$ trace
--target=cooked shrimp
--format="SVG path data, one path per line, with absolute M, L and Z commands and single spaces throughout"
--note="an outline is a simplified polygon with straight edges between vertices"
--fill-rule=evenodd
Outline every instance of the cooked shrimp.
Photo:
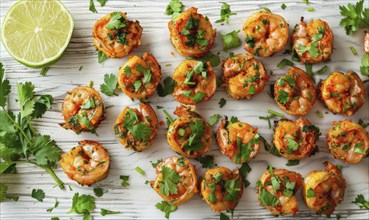
M 366 34 L 364 40 L 364 50 L 368 55 L 369 53 L 369 32 L 366 32 Z
M 312 79 L 308 76 L 306 72 L 296 67 L 291 67 L 288 71 L 288 73 L 277 80 L 274 86 L 274 98 L 278 105 L 281 109 L 289 114 L 297 116 L 301 116 L 305 115 L 310 111 L 314 104 L 316 100 L 316 92 L 314 83 Z
M 343 161 L 348 164 L 356 164 L 360 162 L 364 158 L 365 158 L 369 151 L 369 135 L 367 131 L 360 125 L 349 120 L 344 120 L 337 122 L 333 122 L 333 126 L 328 132 L 326 137 L 329 149 L 334 158 L 339 159 Z
M 327 167 L 327 170 L 315 171 L 310 172 L 304 179 L 303 191 L 303 197 L 307 205 L 311 210 L 320 214 L 331 215 L 334 211 L 336 206 L 343 201 L 346 186 L 346 182 L 339 168 L 336 166 L 326 161 L 322 164 Z
M 197 8 L 192 7 L 184 12 L 178 15 L 178 17 L 168 23 L 168 27 L 170 32 L 170 39 L 177 52 L 183 56 L 200 57 L 208 53 L 208 52 L 213 45 L 216 34 L 216 29 L 213 29 L 210 20 L 206 17 L 201 14 L 197 13 Z
M 252 160 L 259 153 L 261 145 L 260 137 L 258 133 L 258 129 L 253 127 L 245 122 L 240 122 L 233 116 L 229 122 L 227 118 L 222 120 L 221 121 L 217 130 L 216 137 L 218 145 L 222 153 L 231 159 L 231 161 L 240 164 Z
M 309 120 L 300 118 L 295 121 L 283 120 L 279 121 L 274 133 L 274 138 L 273 143 L 276 148 L 280 154 L 284 157 L 290 160 L 299 160 L 308 157 L 313 151 L 317 149 L 316 143 L 319 138 L 320 130 L 316 126 L 311 124 Z
M 342 73 L 337 71 L 330 74 L 326 80 L 321 81 L 320 86 L 320 98 L 324 105 L 331 111 L 335 114 L 341 114 L 347 116 L 351 116 L 362 107 L 365 102 L 366 91 L 363 83 L 359 76 L 354 72 L 349 72 L 345 75 Z
M 141 103 L 138 109 L 131 108 L 127 107 L 123 110 L 117 119 L 113 128 L 114 131 L 119 140 L 126 148 L 131 149 L 137 152 L 141 152 L 150 146 L 152 142 L 156 138 L 158 122 L 157 116 L 152 108 L 149 104 Z
M 84 86 L 79 86 L 68 93 L 63 102 L 62 107 L 62 114 L 64 118 L 65 122 L 60 124 L 63 128 L 72 130 L 79 134 L 82 131 L 89 131 L 94 133 L 96 128 L 100 122 L 100 121 L 104 119 L 104 108 L 101 96 L 96 90 L 90 87 Z
M 236 99 L 251 99 L 255 95 L 260 93 L 263 91 L 265 84 L 270 78 L 261 62 L 253 57 L 254 56 L 248 53 L 246 54 L 238 54 L 234 56 L 229 58 L 222 63 L 223 73 L 222 82 L 223 80 L 223 87 L 225 87 L 230 97 Z
M 160 81 L 161 75 L 161 68 L 154 56 L 145 51 L 142 57 L 136 56 L 130 56 L 125 64 L 120 68 L 119 73 L 118 82 L 121 88 L 126 95 L 133 99 L 145 99 L 153 95 Z
M 157 177 L 155 181 L 151 181 L 150 184 L 155 191 L 163 198 L 163 200 L 175 206 L 178 206 L 184 203 L 190 199 L 198 192 L 197 185 L 198 183 L 196 171 L 193 165 L 186 159 L 182 157 L 170 157 L 159 164 L 156 168 Z M 173 187 L 168 187 L 169 183 Z
M 172 77 L 176 84 L 173 95 L 176 100 L 181 103 L 184 104 L 194 105 L 200 102 L 204 102 L 209 100 L 214 94 L 216 89 L 216 77 L 211 66 L 209 62 L 205 62 L 194 60 L 185 60 L 176 68 Z
M 219 212 L 223 211 L 234 210 L 237 206 L 239 201 L 242 196 L 243 192 L 243 183 L 242 178 L 239 172 L 238 168 L 236 168 L 232 171 L 225 167 L 217 167 L 219 168 L 214 168 L 207 171 L 201 183 L 201 194 L 203 198 L 206 202 L 214 211 Z
M 209 151 L 212 140 L 212 130 L 210 126 L 201 116 L 194 112 L 187 110 L 183 110 L 183 107 L 179 107 L 175 112 L 178 117 L 174 122 L 170 124 L 167 134 L 167 139 L 168 143 L 174 151 L 180 154 L 185 157 L 192 158 L 196 158 Z
M 270 211 L 274 215 L 287 215 L 291 214 L 295 215 L 299 211 L 298 206 L 298 202 L 295 196 L 296 191 L 300 189 L 303 184 L 302 176 L 298 173 L 284 169 L 274 169 L 270 167 L 262 176 L 257 183 L 257 189 L 259 204 L 263 207 Z
M 108 151 L 98 142 L 87 140 L 83 140 L 78 143 L 78 146 L 72 148 L 68 153 L 62 154 L 60 162 L 61 167 L 70 179 L 74 180 L 82 185 L 90 185 L 97 182 L 102 180 L 108 175 L 110 166 L 110 159 Z
M 95 48 L 103 53 L 108 57 L 113 58 L 121 58 L 126 56 L 135 48 L 142 44 L 140 39 L 143 30 L 138 21 L 132 21 L 128 20 L 125 12 L 114 12 L 104 16 L 97 21 L 94 26 L 92 33 L 94 40 L 94 44 Z
M 288 25 L 284 18 L 279 15 L 266 11 L 260 11 L 255 13 L 248 17 L 243 26 L 243 30 L 246 36 L 245 40 L 246 42 L 244 49 L 249 52 L 255 55 L 262 57 L 269 57 L 283 49 L 287 43 L 289 36 Z
M 301 23 L 295 26 L 292 37 L 293 50 L 297 53 L 302 63 L 307 63 L 312 64 L 329 61 L 333 50 L 333 33 L 328 24 L 328 23 L 320 19 L 312 20 L 307 24 L 304 21 L 302 16 Z

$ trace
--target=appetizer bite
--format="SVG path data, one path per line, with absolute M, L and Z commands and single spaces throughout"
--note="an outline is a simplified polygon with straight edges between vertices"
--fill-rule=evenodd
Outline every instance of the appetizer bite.
M 310 76 L 304 71 L 296 67 L 291 67 L 288 71 L 288 73 L 277 80 L 274 86 L 274 98 L 279 107 L 284 111 L 291 115 L 300 116 L 306 115 L 310 111 L 314 104 L 316 100 L 316 91 L 314 83 Z
M 295 215 L 299 211 L 298 206 L 298 202 L 295 195 L 296 191 L 300 189 L 303 184 L 302 176 L 298 173 L 284 169 L 275 169 L 269 166 L 268 168 L 256 184 L 257 185 L 257 189 L 259 204 L 266 209 L 276 216 L 281 215 L 287 215 L 291 214 Z
M 274 138 L 273 143 L 280 155 L 290 160 L 299 160 L 307 157 L 318 148 L 316 145 L 316 143 L 319 138 L 320 132 L 319 128 L 312 124 L 306 119 L 299 118 L 296 121 L 284 120 L 279 121 L 274 133 Z
M 245 39 L 246 43 L 244 47 L 245 50 L 257 56 L 264 57 L 269 57 L 283 49 L 287 43 L 289 36 L 288 25 L 284 18 L 279 15 L 273 13 L 268 11 L 261 11 L 254 13 L 248 17 L 243 26 L 243 31 L 247 37 Z
M 67 94 L 62 104 L 62 113 L 65 122 L 59 124 L 64 128 L 73 130 L 74 132 L 79 133 L 83 131 L 95 133 L 95 129 L 104 118 L 104 108 L 101 96 L 95 89 L 87 86 L 80 86 L 67 93 Z
M 216 139 L 221 152 L 225 155 L 231 159 L 231 161 L 240 164 L 247 162 L 253 159 L 259 153 L 261 145 L 261 140 L 257 129 L 248 124 L 243 122 L 239 122 L 236 117 L 231 117 L 230 121 L 227 117 L 224 119 L 222 119 L 217 130 L 216 135 Z
M 163 200 L 172 205 L 178 206 L 184 203 L 190 199 L 198 192 L 197 185 L 198 184 L 197 175 L 194 166 L 186 159 L 182 157 L 177 157 L 173 156 L 161 162 L 156 168 L 157 177 L 155 181 L 150 182 L 151 187 L 161 196 Z
M 66 175 L 71 179 L 77 182 L 82 185 L 90 185 L 97 182 L 102 180 L 108 175 L 110 166 L 110 159 L 108 151 L 98 142 L 89 140 L 83 140 L 78 143 L 78 146 L 72 148 L 68 153 L 62 154 L 60 164 Z
M 182 106 L 176 109 L 175 113 L 178 117 L 174 122 L 170 124 L 168 129 L 167 136 L 167 140 L 173 151 L 178 153 L 185 157 L 192 158 L 198 158 L 203 154 L 209 151 L 212 140 L 212 130 L 209 124 L 198 114 L 189 110 Z
M 270 78 L 265 69 L 263 64 L 251 54 L 247 53 L 245 54 L 238 54 L 234 56 L 229 58 L 222 63 L 223 72 L 222 81 L 223 82 L 222 86 L 226 88 L 229 96 L 234 99 L 251 99 L 253 96 L 262 92 L 264 88 L 265 84 Z
M 303 64 L 305 63 L 312 64 L 329 61 L 333 50 L 333 33 L 328 24 L 328 23 L 320 19 L 315 20 L 311 20 L 308 24 L 303 20 L 304 18 L 302 16 L 300 24 L 296 25 L 293 31 L 292 40 L 293 49 L 297 54 Z
M 238 168 L 236 168 L 232 171 L 225 167 L 221 167 L 217 168 L 214 168 L 207 171 L 201 183 L 201 194 L 206 203 L 211 207 L 213 211 L 219 212 L 223 211 L 234 210 L 237 206 L 239 201 L 242 196 L 243 192 L 243 181 Z
M 344 195 L 346 186 L 346 182 L 342 174 L 340 169 L 336 166 L 326 161 L 323 163 L 327 170 L 315 171 L 310 172 L 304 179 L 303 191 L 303 197 L 307 205 L 310 209 L 318 214 L 324 214 L 328 216 L 334 212 L 335 208 L 338 204 L 342 202 Z
M 183 56 L 200 57 L 206 54 L 210 49 L 213 45 L 216 34 L 216 29 L 213 29 L 210 20 L 206 17 L 201 14 L 197 13 L 197 8 L 192 7 L 178 15 L 172 22 L 172 20 L 168 23 L 168 27 L 170 32 L 170 39 L 177 52 Z
M 337 122 L 333 122 L 333 125 L 328 132 L 326 138 L 328 145 L 329 149 L 331 153 L 335 159 L 339 159 L 348 164 L 356 164 L 360 162 L 364 158 L 365 158 L 369 151 L 369 135 L 367 131 L 360 125 L 349 120 L 345 120 Z
M 135 151 L 140 152 L 144 150 L 150 146 L 152 142 L 156 138 L 158 122 L 157 116 L 152 108 L 149 104 L 142 103 L 139 105 L 139 109 L 126 107 L 121 113 L 117 119 L 113 128 L 115 134 L 118 138 L 121 143 L 127 148 Z
M 97 50 L 100 51 L 108 57 L 113 58 L 121 58 L 127 56 L 134 48 L 138 47 L 141 43 L 142 28 L 138 21 L 132 21 L 128 20 L 125 12 L 114 12 L 104 16 L 97 21 L 94 26 L 92 33 L 94 40 L 94 45 Z
M 346 75 L 340 72 L 336 71 L 329 75 L 327 79 L 320 82 L 320 98 L 324 105 L 331 111 L 335 114 L 341 114 L 345 116 L 350 116 L 360 109 L 360 108 L 365 102 L 365 97 L 366 91 L 363 83 L 360 77 L 354 72 L 349 71 Z
M 366 32 L 364 40 L 364 50 L 368 55 L 369 53 L 369 31 L 367 32 Z
M 161 75 L 161 68 L 154 56 L 145 51 L 142 57 L 136 56 L 130 56 L 127 61 L 119 70 L 118 82 L 120 87 L 125 94 L 132 99 L 136 98 L 137 99 L 143 100 L 153 95 L 160 81 Z
M 210 64 L 210 62 L 205 62 L 194 60 L 185 60 L 176 68 L 172 77 L 176 84 L 173 95 L 175 99 L 179 102 L 183 104 L 194 105 L 200 102 L 205 102 L 209 100 L 214 94 L 216 89 L 216 77 Z

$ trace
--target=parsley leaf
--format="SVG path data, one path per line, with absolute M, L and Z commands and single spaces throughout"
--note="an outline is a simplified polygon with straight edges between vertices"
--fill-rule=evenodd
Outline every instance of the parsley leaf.
M 229 17 L 232 15 L 236 15 L 238 13 L 232 13 L 230 7 L 231 6 L 226 3 L 227 2 L 222 2 L 222 4 L 220 12 L 220 16 L 221 18 L 215 22 L 217 23 L 226 22 L 228 24 Z
M 241 41 L 239 37 L 238 36 L 239 30 L 235 31 L 233 31 L 229 33 L 222 35 L 224 34 L 221 34 L 222 40 L 224 44 L 224 45 L 223 49 L 226 50 L 237 47 L 241 45 Z
M 345 17 L 340 21 L 340 26 L 344 27 L 347 35 L 351 35 L 357 31 L 361 28 L 369 28 L 369 8 L 364 8 L 364 0 L 361 0 L 354 5 L 350 3 L 346 7 L 342 5 L 339 6 L 340 12 L 340 14 Z
M 161 211 L 165 213 L 165 218 L 169 219 L 170 215 L 170 213 L 171 213 L 177 210 L 177 207 L 168 203 L 164 201 L 158 203 L 156 203 L 155 207 Z
M 369 210 L 369 201 L 366 200 L 362 194 L 361 194 L 357 195 L 357 196 L 354 201 L 351 202 L 359 206 L 361 210 L 363 208 L 364 208 Z
M 195 159 L 200 162 L 202 166 L 202 168 L 210 168 L 214 167 L 214 156 L 212 155 L 205 155 L 205 156 Z
M 105 25 L 105 29 L 106 28 L 110 30 L 114 29 L 118 30 L 127 26 L 127 24 L 126 20 L 122 16 L 121 12 L 113 12 L 111 15 L 109 23 Z
M 122 180 L 121 185 L 123 187 L 128 187 L 130 185 L 129 182 L 129 176 L 127 175 L 121 175 L 120 178 Z
M 118 86 L 117 77 L 112 73 L 110 74 L 105 74 L 104 77 L 104 83 L 100 85 L 100 88 L 101 92 L 108 96 L 112 96 L 113 95 L 118 96 L 118 94 L 114 91 L 116 90 Z
M 33 189 L 32 192 L 32 196 L 31 194 L 32 198 L 33 198 L 41 202 L 43 202 L 44 197 L 45 199 L 45 194 L 43 190 L 41 189 Z
M 98 13 L 96 9 L 94 4 L 94 0 L 90 0 L 89 5 L 89 10 L 94 13 Z
M 72 206 L 69 212 L 67 213 L 71 213 L 74 212 L 78 214 L 84 214 L 85 216 L 89 216 L 91 211 L 95 208 L 95 204 L 94 197 L 90 195 L 87 195 L 83 194 L 80 196 L 79 197 L 79 193 L 75 193 L 72 200 Z
M 113 211 L 102 208 L 101 209 L 100 213 L 102 217 L 103 216 L 111 214 L 119 214 L 122 212 L 118 211 Z
M 102 197 L 104 193 L 103 189 L 99 187 L 97 187 L 93 189 L 95 196 L 100 197 Z
M 175 85 L 175 81 L 169 76 L 164 80 L 163 85 L 159 83 L 157 90 L 158 94 L 160 97 L 164 97 L 168 95 L 173 93 Z
M 163 169 L 161 170 L 162 176 L 162 183 L 160 183 L 160 193 L 161 193 L 167 196 L 172 195 L 174 195 L 178 193 L 178 188 L 177 183 L 178 183 L 182 181 L 182 179 L 179 175 L 176 170 L 172 170 L 172 169 L 166 166 L 162 166 L 161 168 Z

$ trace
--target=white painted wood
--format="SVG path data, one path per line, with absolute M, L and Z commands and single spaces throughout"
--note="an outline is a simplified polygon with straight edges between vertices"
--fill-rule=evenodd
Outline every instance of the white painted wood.
M 155 178 L 154 170 L 149 162 L 175 155 L 167 143 L 165 138 L 166 126 L 159 126 L 158 136 L 152 147 L 141 153 L 136 153 L 126 150 L 117 140 L 111 128 L 114 121 L 124 106 L 137 106 L 138 102 L 133 102 L 122 93 L 117 97 L 107 97 L 103 95 L 105 105 L 111 107 L 107 109 L 106 117 L 97 130 L 99 136 L 88 134 L 77 135 L 70 131 L 65 131 L 56 124 L 63 121 L 60 110 L 61 103 L 67 92 L 78 85 L 86 85 L 91 79 L 98 90 L 105 73 L 117 73 L 119 67 L 128 59 L 108 60 L 103 65 L 97 64 L 97 54 L 92 44 L 91 30 L 94 23 L 98 18 L 109 12 L 120 10 L 128 12 L 128 18 L 139 20 L 144 29 L 141 46 L 132 53 L 140 56 L 145 50 L 153 53 L 162 67 L 163 77 L 171 75 L 175 67 L 186 58 L 178 55 L 170 43 L 167 25 L 170 17 L 163 14 L 168 1 L 131 1 L 109 0 L 103 9 L 96 3 L 98 14 L 91 13 L 88 9 L 89 0 L 80 1 L 62 0 L 73 16 L 76 24 L 71 43 L 61 60 L 52 66 L 45 77 L 39 76 L 39 70 L 27 68 L 13 60 L 1 44 L 1 60 L 5 66 L 6 73 L 13 87 L 13 91 L 10 97 L 10 110 L 19 110 L 18 104 L 14 100 L 16 96 L 14 87 L 17 82 L 32 81 L 39 92 L 52 94 L 55 98 L 52 110 L 41 119 L 35 121 L 35 126 L 42 134 L 51 134 L 65 153 L 81 139 L 90 139 L 99 141 L 108 149 L 111 157 L 111 169 L 107 178 L 91 187 L 82 187 L 67 178 L 59 167 L 56 172 L 63 181 L 72 186 L 73 191 L 53 188 L 54 182 L 47 174 L 38 168 L 26 165 L 18 165 L 18 175 L 1 175 L 1 182 L 8 184 L 10 193 L 21 196 L 18 202 L 7 201 L 0 204 L 0 219 L 49 219 L 55 215 L 63 219 L 79 219 L 83 217 L 67 213 L 71 207 L 72 197 L 75 192 L 93 194 L 93 187 L 101 187 L 109 191 L 103 197 L 95 199 L 97 207 L 93 213 L 94 219 L 163 219 L 165 215 L 154 207 L 155 203 L 161 201 L 160 197 L 144 182 Z M 338 6 L 353 1 L 337 0 L 311 0 L 308 6 L 301 1 L 286 0 L 250 1 L 227 0 L 236 15 L 231 17 L 229 24 L 222 25 L 213 23 L 218 19 L 221 3 L 215 0 L 190 1 L 183 0 L 184 5 L 199 7 L 199 12 L 208 16 L 218 31 L 216 42 L 212 52 L 220 52 L 221 59 L 229 55 L 223 51 L 219 33 L 225 33 L 242 28 L 243 23 L 250 14 L 261 7 L 266 7 L 286 18 L 290 25 L 290 32 L 302 15 L 307 20 L 319 18 L 327 20 L 335 35 L 332 62 L 328 63 L 329 71 L 337 70 L 345 72 L 349 70 L 359 72 L 360 58 L 364 54 L 362 46 L 363 38 L 363 30 L 353 36 L 346 36 L 343 28 L 339 27 L 340 16 Z M 236 219 L 273 218 L 270 214 L 258 205 L 255 189 L 255 183 L 262 174 L 268 164 L 275 167 L 286 168 L 300 172 L 303 176 L 315 169 L 323 169 L 321 162 L 326 160 L 343 165 L 343 173 L 348 183 L 345 198 L 334 214 L 339 214 L 346 219 L 369 219 L 369 211 L 360 209 L 351 202 L 359 192 L 369 199 L 369 158 L 364 159 L 360 164 L 348 166 L 332 158 L 327 148 L 325 136 L 333 120 L 349 118 L 356 122 L 359 118 L 369 121 L 369 101 L 352 117 L 345 117 L 329 113 L 318 100 L 313 109 L 306 117 L 321 129 L 322 135 L 319 140 L 320 152 L 314 156 L 301 161 L 298 166 L 285 167 L 287 160 L 269 154 L 264 150 L 249 164 L 253 169 L 248 178 L 252 185 L 246 189 L 235 213 Z M 268 96 L 269 86 L 266 86 L 265 92 L 255 97 L 250 101 L 237 101 L 229 99 L 223 89 L 218 88 L 216 94 L 208 103 L 199 105 L 198 110 L 206 119 L 216 113 L 236 116 L 241 120 L 258 127 L 261 134 L 270 141 L 273 131 L 268 128 L 266 121 L 259 120 L 258 116 L 267 115 L 267 109 L 280 111 L 274 101 Z M 197 194 L 193 199 L 178 208 L 176 212 L 171 214 L 171 219 L 219 219 L 219 213 L 213 213 Z M 281 59 L 290 57 L 281 53 L 262 60 L 268 71 L 274 72 L 269 84 L 273 83 L 278 77 L 286 72 L 287 68 L 277 69 L 277 64 Z M 157 105 L 163 106 L 171 113 L 177 104 L 171 95 L 161 99 L 156 95 L 149 100 L 155 109 L 160 120 L 166 121 L 162 110 L 156 110 Z M 220 153 L 214 139 L 211 152 L 217 164 L 231 168 L 236 166 Z M 298 219 L 319 218 L 309 211 L 300 198 Z M 42 188 L 46 194 L 45 202 L 38 202 L 30 197 L 33 188 Z M 11 0 L 1 0 L 1 19 L 15 1 Z M 98 208 L 105 208 L 123 212 L 118 215 L 100 216 Z M 119 175 L 130 175 L 130 188 L 121 188 Z M 61 204 L 51 214 L 45 210 L 53 205 L 56 197 Z M 197 161 L 191 160 L 196 166 L 200 177 L 206 172 Z M 134 170 L 137 165 L 147 172 L 145 176 L 141 176 Z M 220 110 L 218 103 L 221 98 L 227 98 L 227 104 Z M 359 54 L 355 57 L 350 51 L 349 46 L 354 46 Z M 324 114 L 324 119 L 319 119 L 315 113 L 318 109 Z M 326 78 L 327 74 L 315 77 L 317 81 Z M 286 11 L 279 8 L 283 2 L 287 5 Z M 308 7 L 315 7 L 315 12 L 306 12 Z M 240 47 L 232 51 L 236 53 L 244 51 Z M 221 74 L 220 68 L 215 68 L 217 75 Z M 318 69 L 324 65 L 314 65 L 314 69 Z M 243 39 L 244 35 L 240 32 L 239 36 Z M 300 63 L 296 65 L 304 68 Z M 80 66 L 84 67 L 79 71 Z

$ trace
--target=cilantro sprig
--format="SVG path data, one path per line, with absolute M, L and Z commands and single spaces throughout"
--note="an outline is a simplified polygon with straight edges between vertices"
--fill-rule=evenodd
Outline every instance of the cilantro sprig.
M 9 94 L 11 91 L 9 80 L 5 79 L 4 69 L 2 63 L 0 63 L 0 106 L 2 110 L 0 110 L 0 119 L 1 123 L 0 128 L 0 145 L 1 173 L 9 172 L 9 169 L 14 169 L 16 164 L 21 163 L 29 163 L 37 166 L 43 169 L 50 174 L 61 190 L 64 188 L 64 184 L 56 175 L 53 170 L 58 160 L 59 162 L 61 155 L 61 150 L 51 138 L 47 135 L 42 135 L 38 133 L 32 125 L 31 121 L 36 118 L 40 118 L 51 107 L 52 97 L 49 95 L 36 96 L 34 91 L 35 87 L 31 82 L 19 83 L 17 85 L 18 96 L 17 100 L 20 105 L 20 111 L 17 116 L 11 111 L 6 110 L 6 105 Z
M 74 212 L 78 214 L 82 214 L 84 215 L 83 219 L 90 219 L 91 217 L 90 213 L 91 213 L 94 208 L 96 207 L 94 197 L 90 195 L 88 195 L 82 194 L 80 197 L 79 193 L 75 193 L 72 200 L 72 206 L 69 212 L 67 213 L 71 213 Z
M 161 211 L 165 213 L 165 218 L 169 219 L 170 215 L 170 213 L 171 213 L 177 210 L 177 207 L 168 203 L 164 201 L 158 203 L 156 203 L 155 207 Z
M 239 30 L 236 31 L 236 30 L 229 33 L 222 35 L 224 34 L 221 34 L 222 40 L 224 44 L 224 48 L 222 49 L 226 50 L 237 47 L 241 45 L 241 41 L 239 37 L 238 38 L 238 33 L 241 31 Z
M 165 11 L 165 15 L 172 15 L 172 20 L 174 20 L 182 11 L 183 5 L 184 7 L 183 3 L 178 0 L 171 0 L 169 4 L 167 6 Z
M 105 74 L 104 77 L 104 83 L 100 85 L 100 88 L 101 92 L 108 96 L 114 96 L 112 95 L 118 96 L 118 93 L 117 95 L 116 90 L 118 87 L 117 77 L 112 73 L 110 74 Z
M 345 17 L 340 21 L 340 26 L 344 27 L 347 35 L 351 35 L 356 32 L 361 28 L 369 28 L 369 8 L 364 8 L 364 0 L 360 0 L 360 1 L 355 4 L 356 5 L 349 3 L 346 7 L 342 5 L 339 6 L 340 12 L 340 14 Z
M 162 166 L 161 170 L 162 176 L 162 181 L 160 184 L 160 193 L 161 193 L 167 196 L 172 195 L 174 195 L 178 193 L 178 188 L 177 183 L 181 182 L 182 180 L 181 176 L 178 174 L 176 170 L 172 170 L 172 169 L 166 166 Z
M 232 13 L 231 10 L 230 5 L 225 2 L 222 2 L 222 4 L 220 12 L 220 17 L 221 17 L 220 19 L 216 21 L 216 23 L 220 23 L 224 22 L 228 24 L 230 22 L 228 21 L 230 16 L 232 15 L 236 15 L 238 13 Z
M 359 194 L 352 203 L 353 203 L 359 206 L 361 210 L 362 209 L 368 209 L 369 211 L 369 201 L 366 200 L 362 194 Z

